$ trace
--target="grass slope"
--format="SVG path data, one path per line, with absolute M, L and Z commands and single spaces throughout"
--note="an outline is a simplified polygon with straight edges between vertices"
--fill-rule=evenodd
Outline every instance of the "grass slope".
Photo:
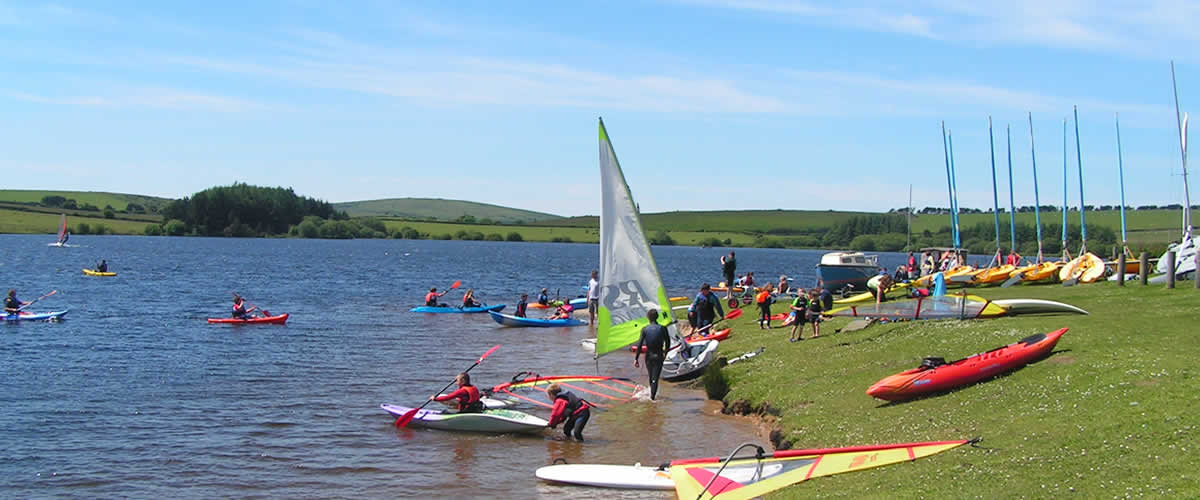
M 819 211 L 788 210 L 744 210 L 740 211 L 683 211 L 641 214 L 641 220 L 647 231 L 738 232 L 793 234 L 809 233 L 826 229 L 851 217 L 871 214 L 867 212 Z M 584 227 L 599 227 L 598 216 L 585 216 L 553 221 L 542 221 L 536 225 L 546 225 Z
M 1184 281 L 1178 290 L 1132 284 L 1122 288 L 1108 282 L 1065 288 L 1058 284 L 975 291 L 991 298 L 1042 298 L 1070 303 L 1091 311 L 1091 315 L 1046 315 L 963 321 L 918 321 L 876 325 L 859 332 L 833 333 L 849 321 L 840 317 L 823 325 L 821 338 L 790 343 L 785 329 L 760 330 L 748 314 L 732 322 L 735 334 L 721 344 L 721 351 L 729 357 L 766 346 L 764 355 L 722 369 L 732 388 L 725 402 L 746 401 L 750 406 L 781 415 L 776 424 L 794 448 L 985 437 L 981 448 L 961 448 L 915 462 L 820 479 L 787 488 L 771 497 L 792 498 L 823 496 L 893 498 L 946 497 L 1056 497 L 1072 493 L 1088 498 L 1123 496 L 1196 497 L 1200 492 L 1200 448 L 1197 444 L 1196 395 L 1200 390 L 1195 360 L 1200 358 L 1200 344 L 1195 341 L 1195 312 L 1200 304 L 1200 292 Z M 899 404 L 887 404 L 864 395 L 867 387 L 883 377 L 916 366 L 924 355 L 958 359 L 1062 327 L 1070 327 L 1051 356 L 1010 374 L 948 393 Z
M 1137 243 L 1162 243 L 1178 239 L 1181 232 L 1181 210 L 1154 209 L 1156 210 L 1126 211 L 1126 221 L 1129 241 Z M 1111 227 L 1120 237 L 1120 210 L 1108 210 L 1106 211 L 1088 211 L 1085 216 L 1089 227 Z M 912 218 L 912 230 L 915 235 L 927 230 L 935 232 L 942 228 L 950 226 L 950 215 L 920 215 Z M 982 223 L 990 227 L 994 225 L 994 215 L 988 214 L 960 214 L 960 228 L 966 228 Z M 1042 225 L 1053 223 L 1062 224 L 1062 211 L 1041 212 Z M 1002 241 L 1008 237 L 1009 215 L 1003 212 L 1000 216 L 1001 233 Z M 1034 213 L 1017 213 L 1016 221 L 1033 226 L 1036 218 Z M 1068 212 L 1068 224 L 1079 225 L 1079 211 Z M 1044 234 L 1045 240 L 1058 239 L 1060 234 Z
M 4 209 L 0 208 L 0 233 L 37 234 L 47 234 L 52 235 L 57 233 L 60 217 L 60 213 L 51 213 Z M 115 234 L 144 235 L 145 226 L 153 222 L 133 220 L 106 219 L 101 215 L 94 212 L 86 212 L 96 216 L 80 216 L 68 214 L 68 227 L 72 232 L 72 243 L 82 236 L 76 233 L 74 229 L 80 223 L 86 223 L 94 229 L 97 225 L 102 225 Z M 46 243 L 53 242 L 55 238 L 51 237 Z M 156 217 L 155 223 L 162 219 Z
M 466 215 L 481 219 L 487 218 L 495 221 L 509 223 L 517 221 L 531 222 L 561 218 L 552 214 L 516 209 L 489 204 L 458 200 L 419 198 L 397 198 L 387 199 L 334 203 L 336 209 L 345 211 L 353 217 L 366 216 L 393 217 L 420 219 L 453 220 Z
M 103 208 L 110 205 L 117 210 L 124 210 L 129 203 L 140 204 L 148 210 L 152 207 L 162 208 L 173 200 L 173 199 L 134 194 L 85 191 L 18 190 L 0 190 L 0 201 L 7 201 L 21 203 L 40 202 L 43 197 L 56 195 L 75 200 L 80 204 L 87 203 Z

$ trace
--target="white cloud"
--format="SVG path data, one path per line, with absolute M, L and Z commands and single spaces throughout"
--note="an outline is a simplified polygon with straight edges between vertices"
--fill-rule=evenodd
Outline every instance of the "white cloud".
M 13 99 L 38 103 L 58 105 L 111 108 L 146 108 L 176 110 L 192 110 L 222 112 L 241 112 L 266 108 L 262 103 L 237 98 L 167 89 L 142 88 L 126 90 L 120 93 L 89 95 L 48 95 L 17 91 L 6 91 L 0 90 L 0 94 Z

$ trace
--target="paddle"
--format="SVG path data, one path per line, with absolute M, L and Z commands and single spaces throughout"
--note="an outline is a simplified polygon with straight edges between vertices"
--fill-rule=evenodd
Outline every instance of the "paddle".
M 1012 286 L 1021 281 L 1024 277 L 1025 273 L 1021 272 L 1013 275 L 1004 282 L 1002 283 L 1001 288 L 1007 288 Z
M 50 292 L 37 298 L 32 301 L 17 308 L 17 313 L 24 309 L 43 299 L 51 296 L 56 294 L 58 290 L 54 290 Z
M 744 310 L 740 309 L 736 309 L 731 311 L 723 318 L 717 319 L 712 323 L 701 328 L 692 333 L 692 335 L 696 335 L 700 334 L 706 330 L 711 329 L 718 322 L 725 320 L 736 319 L 744 314 Z
M 432 399 L 427 400 L 418 407 L 407 412 L 398 418 L 395 422 L 395 428 L 403 428 L 409 424 L 420 410 L 424 408 Z M 500 347 L 500 345 L 496 345 L 481 356 L 475 363 L 461 373 L 467 373 Z M 457 381 L 457 376 L 456 379 L 445 386 L 443 389 L 438 391 L 435 395 L 439 394 L 447 389 Z

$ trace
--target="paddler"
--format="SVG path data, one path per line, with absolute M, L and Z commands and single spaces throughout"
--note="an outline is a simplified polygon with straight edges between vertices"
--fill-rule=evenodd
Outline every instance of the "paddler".
M 452 400 L 456 400 L 456 407 L 459 413 L 481 413 L 485 409 L 481 399 L 481 395 L 478 389 L 471 384 L 469 374 L 464 372 L 457 375 L 456 380 L 458 385 L 458 389 L 448 394 L 437 396 L 430 396 L 431 400 L 442 402 Z
M 105 259 L 103 259 L 97 264 L 96 269 L 97 271 L 103 273 L 108 271 L 108 269 L 107 264 Z
M 537 303 L 544 306 L 550 306 L 549 300 L 548 293 L 548 288 L 542 288 L 537 297 Z
M 469 308 L 480 307 L 481 303 L 475 299 L 473 289 L 468 289 L 464 295 L 462 299 L 462 308 Z
M 639 340 L 634 350 L 634 367 L 639 368 L 639 357 L 644 345 L 646 349 L 646 366 L 649 378 L 650 396 L 652 401 L 656 398 L 658 384 L 666 354 L 670 349 L 671 340 L 667 328 L 657 322 L 659 314 L 657 309 L 651 309 L 646 313 L 650 324 L 642 328 Z
M 564 424 L 564 435 L 569 439 L 573 436 L 579 441 L 585 441 L 582 434 L 583 429 L 590 417 L 590 403 L 578 397 L 569 391 L 565 391 L 556 383 L 551 383 L 546 390 L 547 397 L 554 403 L 548 426 L 553 429 L 560 423 Z
M 528 296 L 526 293 L 522 293 L 519 301 L 516 306 L 516 311 L 515 316 L 525 318 L 527 314 L 527 309 L 528 305 L 527 302 Z
M 255 317 L 249 313 L 252 313 L 258 306 L 250 306 L 248 310 L 244 301 L 236 292 L 233 296 L 233 307 L 232 316 L 236 319 L 247 319 Z
M 16 296 L 15 289 L 10 289 L 5 300 L 4 309 L 6 313 L 13 314 L 19 313 L 21 307 L 30 304 L 30 302 L 26 302 L 19 300 Z
M 431 287 L 429 293 L 426 294 L 425 299 L 425 306 L 435 307 L 439 307 L 438 299 L 446 294 L 449 290 L 444 291 L 439 293 L 436 287 Z
M 694 300 L 691 309 L 695 312 L 697 329 L 702 329 L 707 326 L 712 324 L 718 315 L 724 320 L 725 315 L 719 299 L 716 295 L 711 292 L 711 288 L 708 283 L 704 283 L 701 287 L 700 291 Z
M 567 319 L 571 318 L 571 315 L 575 308 L 567 301 L 562 301 L 557 307 L 554 314 L 549 317 L 550 320 Z

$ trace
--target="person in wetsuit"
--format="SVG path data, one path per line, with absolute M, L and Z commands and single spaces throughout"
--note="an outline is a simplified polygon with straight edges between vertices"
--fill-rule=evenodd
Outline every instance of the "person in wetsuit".
M 548 306 L 550 303 L 548 296 L 548 292 L 547 288 L 542 288 L 537 297 L 537 303 L 544 306 Z
M 108 267 L 105 259 L 102 259 L 98 265 L 97 263 L 96 270 L 99 272 L 106 272 L 108 271 Z
M 712 293 L 710 285 L 706 283 L 701 286 L 700 292 L 695 298 L 691 307 L 696 316 L 695 323 L 697 329 L 701 329 L 712 324 L 717 316 L 724 318 L 725 314 L 721 305 L 721 300 Z
M 474 298 L 474 294 L 473 289 L 468 289 L 464 295 L 462 301 L 462 307 L 466 308 L 475 307 L 480 307 L 481 303 Z
M 439 307 L 438 299 L 446 294 L 449 290 L 438 293 L 436 287 L 431 287 L 429 293 L 426 294 L 425 299 L 425 306 L 435 307 Z
M 431 400 L 442 402 L 443 401 L 457 400 L 457 405 L 458 413 L 479 413 L 483 412 L 485 408 L 482 402 L 480 391 L 476 387 L 471 384 L 469 375 L 464 372 L 457 375 L 456 380 L 458 385 L 458 389 L 448 394 L 437 396 L 430 396 Z
M 235 294 L 233 296 L 233 304 L 232 317 L 238 319 L 247 319 L 255 317 L 251 314 L 258 306 L 250 306 L 248 310 L 244 301 L 239 295 Z
M 728 256 L 722 256 L 720 260 L 722 267 L 723 276 L 727 287 L 726 297 L 727 299 L 731 297 L 735 281 L 734 281 L 736 270 L 736 261 L 734 251 L 730 251 Z
M 515 316 L 525 318 L 523 317 L 527 317 L 527 309 L 528 305 L 527 302 L 528 296 L 526 293 L 522 293 L 519 301 L 516 306 Z
M 22 306 L 30 304 L 30 302 L 25 302 L 18 299 L 15 294 L 15 289 L 10 289 L 5 300 L 4 307 L 5 312 L 11 314 L 17 314 Z
M 584 441 L 583 434 L 583 429 L 590 417 L 590 403 L 578 397 L 569 391 L 565 391 L 556 383 L 551 383 L 546 390 L 547 397 L 554 403 L 548 426 L 553 429 L 560 423 L 564 424 L 564 435 L 569 439 L 573 436 L 579 441 Z
M 655 399 L 658 388 L 658 384 L 666 354 L 670 349 L 671 340 L 667 328 L 657 322 L 658 316 L 658 309 L 651 309 L 646 313 L 650 324 L 642 328 L 638 343 L 634 350 L 634 368 L 639 367 L 639 358 L 644 344 L 646 348 L 646 366 L 649 378 L 651 400 Z

